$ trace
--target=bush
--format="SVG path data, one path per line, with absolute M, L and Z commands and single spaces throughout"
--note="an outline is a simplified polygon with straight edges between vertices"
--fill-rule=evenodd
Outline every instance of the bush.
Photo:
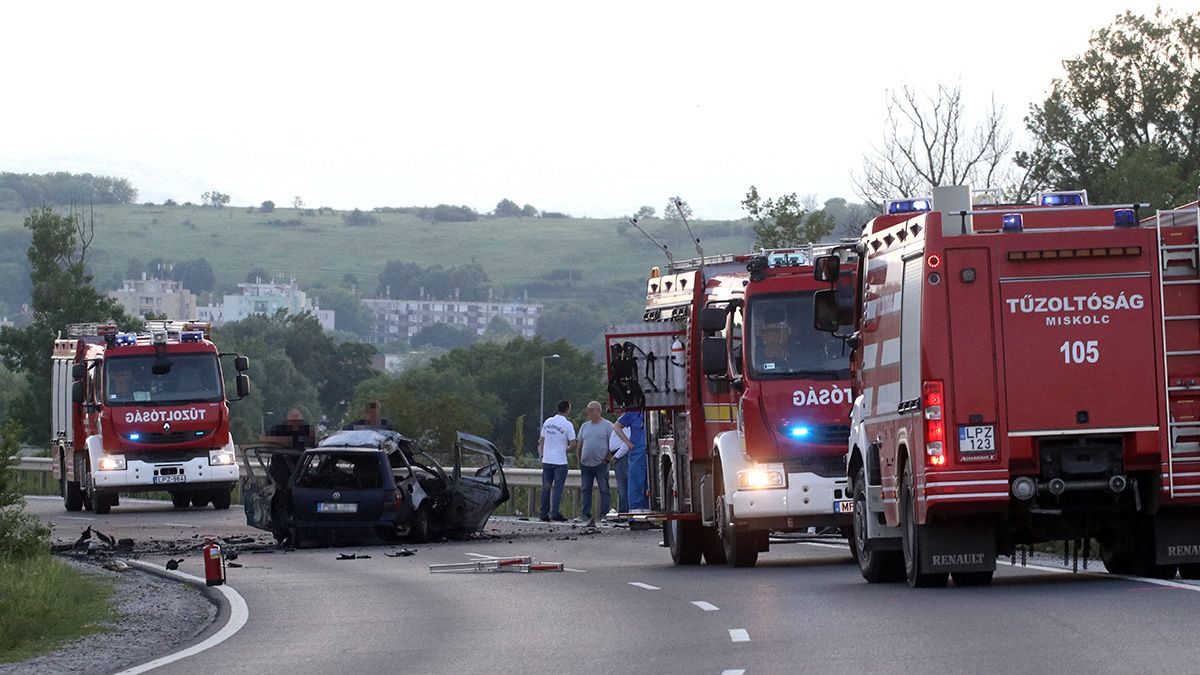
M 272 213 L 275 209 L 275 203 L 270 200 L 266 200 L 261 203 L 259 211 L 265 213 Z

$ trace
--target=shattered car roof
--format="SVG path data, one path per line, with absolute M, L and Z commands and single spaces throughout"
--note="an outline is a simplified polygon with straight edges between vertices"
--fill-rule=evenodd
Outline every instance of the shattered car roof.
M 412 440 L 405 437 L 395 431 L 378 429 L 354 429 L 352 430 L 341 430 L 327 436 L 318 443 L 317 448 L 383 448 L 387 443 L 399 447 L 412 444 Z

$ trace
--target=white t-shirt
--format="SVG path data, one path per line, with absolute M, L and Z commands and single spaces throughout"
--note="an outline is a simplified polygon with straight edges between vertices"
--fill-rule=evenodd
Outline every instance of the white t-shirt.
M 546 420 L 542 425 L 541 436 L 544 440 L 543 445 L 543 455 L 542 462 L 547 464 L 562 465 L 568 464 L 567 455 L 567 447 L 569 442 L 576 439 L 575 429 L 570 421 L 562 415 L 558 414 Z
M 609 450 L 613 453 L 615 458 L 620 459 L 630 451 L 625 442 L 620 439 L 615 430 L 610 434 L 609 445 Z

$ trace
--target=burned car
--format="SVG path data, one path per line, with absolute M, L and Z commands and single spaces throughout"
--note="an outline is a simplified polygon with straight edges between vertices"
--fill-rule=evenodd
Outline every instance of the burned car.
M 482 530 L 496 507 L 509 499 L 509 493 L 503 471 L 503 457 L 491 441 L 459 431 L 453 449 L 453 468 L 448 472 L 432 455 L 398 432 L 375 429 L 355 429 L 336 432 L 320 441 L 315 449 L 297 450 L 274 445 L 248 446 L 239 450 L 243 501 L 248 525 L 272 532 L 278 541 L 290 540 L 292 544 L 362 541 L 370 539 L 424 541 L 433 536 L 464 536 Z M 464 476 L 464 462 L 479 465 Z

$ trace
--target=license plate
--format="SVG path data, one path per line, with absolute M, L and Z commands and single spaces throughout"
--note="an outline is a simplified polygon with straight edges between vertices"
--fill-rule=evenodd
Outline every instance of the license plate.
M 153 476 L 153 484 L 172 484 L 185 483 L 186 479 L 185 474 L 179 473 L 179 474 L 160 476 Z
M 963 426 L 959 428 L 959 447 L 961 453 L 995 453 L 995 441 L 994 426 L 990 425 L 982 426 Z
M 854 513 L 854 504 L 853 500 L 839 500 L 834 502 L 834 513 Z
M 337 502 L 335 503 L 317 503 L 317 513 L 357 513 L 357 503 L 345 503 Z

